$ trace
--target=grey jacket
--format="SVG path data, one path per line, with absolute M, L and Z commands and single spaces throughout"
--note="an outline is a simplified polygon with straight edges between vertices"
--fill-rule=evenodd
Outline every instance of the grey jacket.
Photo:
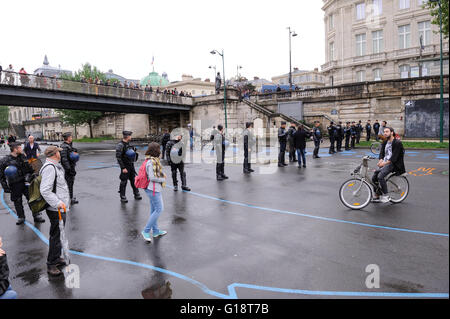
M 147 188 L 148 189 L 152 191 L 153 191 L 153 187 L 155 187 L 155 192 L 161 192 L 162 190 L 162 184 L 167 179 L 163 178 L 159 178 L 155 176 L 153 168 L 153 164 L 151 160 L 149 159 L 146 164 L 146 170 L 147 176 L 150 182 Z
M 69 189 L 64 176 L 65 172 L 61 164 L 53 161 L 49 159 L 47 159 L 40 171 L 42 178 L 40 186 L 40 191 L 42 196 L 46 202 L 51 206 L 46 209 L 53 211 L 57 211 L 57 207 L 60 202 L 64 203 L 66 207 L 66 211 L 69 211 L 70 201 Z M 55 179 L 55 166 L 56 168 L 56 193 L 53 193 L 53 187 Z

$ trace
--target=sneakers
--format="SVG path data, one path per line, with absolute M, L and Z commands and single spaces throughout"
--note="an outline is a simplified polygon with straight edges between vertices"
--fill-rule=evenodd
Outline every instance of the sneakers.
M 372 199 L 372 203 L 380 203 L 381 202 L 380 197 L 373 197 Z
M 17 222 L 16 221 L 16 225 L 19 225 L 24 224 L 25 220 L 25 218 L 19 218 Z
M 153 237 L 156 238 L 164 235 L 167 234 L 167 231 L 159 230 L 159 232 L 155 233 L 153 233 Z
M 380 202 L 383 203 L 387 203 L 392 199 L 387 195 L 383 195 L 381 196 L 380 197 Z
M 152 241 L 150 234 L 151 233 L 147 233 L 143 231 L 141 233 L 145 241 L 150 242 Z

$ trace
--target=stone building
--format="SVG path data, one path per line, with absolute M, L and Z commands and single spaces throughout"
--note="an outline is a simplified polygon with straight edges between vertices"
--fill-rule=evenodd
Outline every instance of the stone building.
M 193 97 L 198 96 L 202 96 L 215 94 L 215 84 L 208 79 L 203 81 L 199 78 L 194 78 L 190 75 L 182 75 L 182 81 L 176 81 L 172 82 L 164 87 L 164 89 L 174 90 L 176 88 L 178 92 L 182 92 L 181 91 L 190 93 Z
M 292 78 L 292 84 L 302 89 L 306 89 L 320 87 L 322 87 L 326 84 L 324 83 L 325 79 L 316 67 L 313 71 L 301 70 L 297 69 L 299 68 L 294 68 L 291 74 Z M 276 85 L 289 85 L 289 73 L 272 77 L 272 82 Z
M 322 65 L 322 72 L 326 79 L 327 86 L 347 83 L 384 80 L 435 75 L 439 75 L 439 56 L 440 52 L 438 26 L 431 24 L 432 19 L 428 9 L 421 8 L 425 0 L 323 0 L 325 31 L 326 63 Z M 448 39 L 443 42 L 443 50 L 446 56 L 444 71 L 448 76 Z

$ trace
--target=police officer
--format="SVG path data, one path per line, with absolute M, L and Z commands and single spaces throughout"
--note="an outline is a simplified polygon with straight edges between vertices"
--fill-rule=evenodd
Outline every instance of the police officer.
M 287 142 L 287 137 L 288 133 L 286 129 L 286 122 L 282 121 L 281 126 L 278 130 L 278 139 L 280 147 L 279 151 L 278 162 L 278 167 L 283 167 L 288 165 L 285 162 L 285 154 Z
M 351 149 L 353 149 L 355 148 L 355 144 L 357 133 L 357 128 L 354 121 L 353 121 L 350 128 L 351 132 Z
M 229 178 L 224 174 L 225 148 L 225 138 L 223 130 L 225 129 L 223 127 L 220 123 L 217 127 L 217 132 L 214 138 L 215 149 L 217 158 L 216 171 L 216 179 L 219 181 L 224 180 Z
M 184 142 L 181 135 L 177 135 L 175 139 L 172 139 L 167 142 L 166 149 L 166 158 L 171 168 L 174 191 L 178 191 L 177 169 L 180 173 L 181 181 L 182 184 L 181 189 L 187 191 L 191 190 L 187 185 L 186 177 L 186 173 L 184 170 L 184 159 L 186 151 Z M 172 153 L 172 149 L 176 149 L 175 148 L 179 150 L 176 155 Z
M 331 121 L 329 127 L 328 125 L 327 129 L 329 136 L 330 141 L 329 154 L 333 154 L 336 153 L 335 148 L 335 142 L 337 138 L 337 129 L 333 121 Z
M 23 153 L 22 147 L 20 143 L 14 142 L 10 144 L 10 155 L 5 156 L 0 163 L 0 181 L 5 193 L 11 193 L 11 200 L 14 204 L 18 219 L 15 225 L 22 225 L 25 221 L 25 216 L 22 198 L 23 194 L 28 201 L 29 197 L 29 190 L 26 184 L 30 182 L 34 171 Z M 8 166 L 12 167 L 13 165 L 18 171 L 12 176 L 6 176 L 5 170 Z M 43 223 L 44 219 L 41 217 L 40 212 L 32 215 L 35 223 Z
M 170 139 L 170 135 L 168 131 L 169 130 L 165 130 L 165 132 L 162 137 L 161 141 L 162 149 L 162 158 L 163 160 L 166 152 L 166 146 L 168 142 Z
M 350 150 L 350 139 L 352 134 L 351 125 L 350 127 L 350 122 L 346 122 L 346 126 L 344 130 L 345 138 L 345 150 Z
M 67 132 L 62 135 L 64 140 L 60 147 L 63 150 L 60 152 L 61 156 L 61 164 L 65 171 L 65 177 L 69 190 L 70 197 L 71 201 L 71 205 L 78 203 L 77 199 L 73 196 L 73 190 L 74 182 L 76 174 L 76 161 L 71 157 L 71 153 L 77 154 L 78 150 L 72 146 L 72 142 L 73 138 L 71 132 Z
M 359 144 L 360 143 L 360 139 L 362 131 L 363 131 L 363 127 L 361 123 L 361 120 L 359 120 L 358 124 L 356 126 L 356 144 Z
M 313 139 L 315 147 L 313 153 L 313 158 L 320 158 L 320 156 L 318 155 L 320 147 L 321 142 L 323 142 L 322 138 L 322 134 L 319 127 L 320 126 L 320 122 L 319 121 L 315 121 L 314 124 L 315 125 L 313 129 Z
M 251 122 L 247 122 L 246 124 L 246 128 L 243 133 L 244 141 L 243 139 L 244 147 L 244 154 L 243 173 L 247 174 L 255 171 L 251 168 L 251 153 L 253 148 L 256 143 L 254 136 L 251 130 L 253 129 L 253 123 Z
M 342 152 L 342 140 L 343 140 L 345 136 L 344 132 L 344 128 L 341 121 L 339 121 L 337 126 L 336 124 L 336 142 L 337 152 Z
M 138 155 L 136 151 L 136 148 L 130 145 L 132 131 L 123 131 L 123 137 L 122 141 L 117 144 L 116 149 L 116 158 L 120 167 L 121 171 L 120 178 L 120 185 L 119 189 L 120 197 L 122 203 L 127 203 L 126 192 L 127 181 L 129 180 L 136 200 L 141 200 L 142 198 L 139 193 L 139 191 L 136 187 L 134 183 L 136 173 L 134 165 L 134 162 L 137 161 Z M 134 153 L 134 158 L 130 158 L 129 154 L 127 156 L 127 151 L 132 151 L 128 153 Z
M 372 129 L 371 125 L 371 121 L 369 120 L 367 120 L 367 122 L 365 126 L 366 134 L 366 141 L 370 141 L 371 135 L 371 129 Z
M 291 123 L 291 125 L 288 130 L 288 135 L 287 139 L 289 148 L 289 162 L 297 162 L 296 155 L 296 150 L 294 140 L 294 135 L 296 131 L 296 127 L 294 123 Z
M 379 133 L 380 125 L 378 121 L 379 120 L 376 120 L 373 126 L 374 131 L 375 135 L 375 138 L 377 142 L 379 139 L 379 135 L 378 135 Z

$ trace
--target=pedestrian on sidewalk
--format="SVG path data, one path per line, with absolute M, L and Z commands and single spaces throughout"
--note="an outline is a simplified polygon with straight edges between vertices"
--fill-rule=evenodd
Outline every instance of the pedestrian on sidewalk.
M 301 123 L 294 135 L 294 142 L 297 154 L 298 164 L 299 169 L 302 165 L 302 160 L 303 162 L 303 167 L 306 168 L 306 158 L 305 154 L 306 144 L 306 140 L 310 138 L 311 137 L 311 133 L 306 131 L 303 126 Z
M 15 299 L 17 298 L 17 294 L 12 288 L 9 281 L 9 268 L 8 266 L 6 253 L 2 248 L 3 244 L 2 239 L 2 237 L 0 237 L 0 299 Z
M 47 259 L 47 271 L 49 275 L 54 276 L 62 275 L 61 267 L 66 265 L 65 261 L 61 257 L 62 246 L 60 238 L 59 217 L 58 209 L 65 224 L 66 218 L 66 214 L 69 210 L 70 206 L 70 195 L 68 186 L 65 177 L 65 172 L 63 167 L 60 162 L 62 148 L 55 146 L 49 146 L 45 151 L 46 161 L 40 171 L 42 178 L 40 186 L 40 193 L 49 206 L 46 210 L 47 215 L 50 221 L 49 247 L 49 251 Z
M 150 216 L 144 229 L 141 233 L 145 241 L 150 242 L 152 241 L 150 233 L 152 231 L 153 238 L 165 235 L 168 231 L 160 230 L 157 223 L 160 216 L 164 208 L 163 204 L 162 191 L 166 184 L 166 176 L 163 172 L 161 163 L 160 162 L 161 149 L 159 144 L 155 142 L 151 142 L 145 154 L 147 161 L 145 169 L 149 181 L 149 185 L 145 190 L 150 202 Z

